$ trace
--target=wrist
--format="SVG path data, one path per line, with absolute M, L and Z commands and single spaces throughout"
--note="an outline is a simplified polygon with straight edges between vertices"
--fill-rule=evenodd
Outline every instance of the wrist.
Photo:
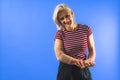
M 76 65 L 77 59 L 71 59 L 71 65 Z
M 94 58 L 88 58 L 88 60 L 94 61 Z

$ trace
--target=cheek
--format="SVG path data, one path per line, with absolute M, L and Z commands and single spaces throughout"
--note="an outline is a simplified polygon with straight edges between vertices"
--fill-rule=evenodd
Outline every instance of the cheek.
M 61 25 L 63 21 L 58 19 L 59 23 L 61 23 Z
M 62 21 L 59 22 L 62 23 Z
M 63 26 L 64 22 L 64 21 L 60 21 L 60 22 Z
M 71 16 L 70 20 L 73 22 L 74 22 L 74 20 Z
M 62 23 L 64 23 L 64 20 L 61 20 L 63 21 L 59 21 Z

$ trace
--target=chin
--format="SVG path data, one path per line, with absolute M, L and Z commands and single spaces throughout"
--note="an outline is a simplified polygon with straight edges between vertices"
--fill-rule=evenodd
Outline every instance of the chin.
M 66 25 L 66 27 L 71 27 L 71 25 Z

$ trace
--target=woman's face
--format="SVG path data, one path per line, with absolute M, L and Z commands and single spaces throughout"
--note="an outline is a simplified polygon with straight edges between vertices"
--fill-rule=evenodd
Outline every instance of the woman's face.
M 59 11 L 58 18 L 59 20 L 62 25 L 66 27 L 71 27 L 73 23 L 73 16 L 72 12 L 65 10 L 60 12 Z

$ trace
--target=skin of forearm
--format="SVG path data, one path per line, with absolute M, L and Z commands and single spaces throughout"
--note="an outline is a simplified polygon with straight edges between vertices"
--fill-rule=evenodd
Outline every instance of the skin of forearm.
M 57 60 L 58 60 L 64 63 L 74 65 L 76 60 L 76 59 L 70 56 L 66 55 L 63 51 L 58 49 L 57 51 L 56 49 L 56 54 Z
M 93 49 L 89 50 L 88 60 L 89 59 L 95 60 L 96 54 L 95 55 L 95 50 L 94 51 Z

